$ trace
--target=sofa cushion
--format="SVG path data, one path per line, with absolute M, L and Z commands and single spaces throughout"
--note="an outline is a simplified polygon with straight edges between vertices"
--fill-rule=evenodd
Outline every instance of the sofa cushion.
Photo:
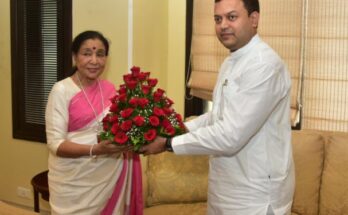
M 320 214 L 324 215 L 331 214 L 348 214 L 348 134 L 338 133 L 332 133 L 334 134 L 329 136 L 327 145 L 325 143 L 325 157 L 323 174 L 322 179 L 322 185 L 320 195 Z
M 319 132 L 307 130 L 303 130 L 299 131 L 292 131 L 292 138 L 293 154 L 295 166 L 295 170 L 296 184 L 294 198 L 293 202 L 292 211 L 295 214 L 317 215 L 319 206 L 319 191 L 320 187 L 323 164 L 324 154 L 324 144 L 325 140 L 323 136 Z
M 206 215 L 207 207 L 206 203 L 194 203 L 190 204 L 168 204 L 156 206 L 151 207 L 144 210 L 144 215 L 159 215 L 163 214 L 168 215 Z
M 148 157 L 147 173 L 148 191 L 148 196 L 146 200 L 147 206 L 155 205 L 165 203 L 183 203 L 202 202 L 207 200 L 208 163 L 208 156 L 180 156 L 166 152 L 161 154 Z

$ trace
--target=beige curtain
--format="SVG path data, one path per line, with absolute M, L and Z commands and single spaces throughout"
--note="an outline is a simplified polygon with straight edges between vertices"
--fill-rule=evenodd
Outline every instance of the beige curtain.
M 191 74 L 188 85 L 191 89 L 190 93 L 195 96 L 207 100 L 211 100 L 212 93 L 217 77 L 218 70 L 220 65 L 228 54 L 229 52 L 218 40 L 215 35 L 214 18 L 213 19 L 214 0 L 194 0 L 193 9 L 192 37 L 191 56 Z
M 297 124 L 300 118 L 300 110 L 302 106 L 302 113 L 301 120 L 302 128 L 348 132 L 348 0 L 260 0 L 261 12 L 261 17 L 258 31 L 262 38 L 277 51 L 287 64 L 292 78 L 291 104 L 292 114 L 291 118 L 293 125 Z M 191 94 L 201 98 L 209 100 L 216 80 L 218 69 L 224 58 L 228 55 L 228 51 L 218 42 L 215 36 L 213 17 L 214 0 L 193 0 L 194 4 L 192 45 L 191 50 L 191 59 L 192 73 L 188 84 L 191 89 Z
M 286 0 L 260 0 L 260 23 L 258 32 L 263 39 L 265 41 L 274 49 L 275 49 L 287 65 L 292 78 L 291 101 L 291 117 L 292 125 L 295 127 L 300 120 L 301 94 L 301 84 L 303 51 L 302 47 L 302 38 L 304 34 L 304 22 L 302 16 L 304 9 L 303 0 L 294 0 L 290 1 Z
M 303 106 L 303 128 L 348 132 L 348 0 L 308 0 L 308 5 L 306 17 L 307 21 L 307 27 L 305 52 L 304 81 Z
M 267 42 L 277 51 L 287 64 L 291 73 L 292 81 L 293 85 L 292 90 L 292 100 L 291 104 L 292 114 L 291 119 L 294 126 L 299 122 L 300 92 L 301 61 L 302 57 L 301 43 L 302 27 L 302 21 L 301 17 L 303 6 L 301 0 L 265 0 L 261 2 L 261 18 L 259 28 L 259 33 L 263 39 Z M 214 0 L 194 0 L 192 47 L 191 48 L 191 64 L 192 72 L 188 84 L 191 89 L 190 93 L 195 96 L 202 98 L 206 100 L 211 100 L 211 95 L 216 81 L 217 73 L 222 62 L 229 52 L 217 39 L 215 34 L 213 14 Z

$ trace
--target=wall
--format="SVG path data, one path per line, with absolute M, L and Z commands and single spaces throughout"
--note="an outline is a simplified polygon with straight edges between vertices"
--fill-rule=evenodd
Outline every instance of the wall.
M 0 30 L 1 34 L 0 41 L 0 57 L 1 61 L 0 66 L 0 99 L 2 103 L 0 114 L 0 168 L 1 172 L 0 181 L 0 199 L 24 205 L 33 205 L 33 200 L 20 197 L 18 197 L 16 193 L 17 187 L 22 187 L 31 189 L 30 181 L 32 176 L 41 171 L 47 169 L 47 151 L 44 144 L 19 140 L 12 138 L 12 122 L 11 89 L 11 83 L 10 32 L 10 0 L 0 1 L 0 12 L 1 16 L 0 21 Z
M 186 30 L 186 0 L 168 0 L 169 4 L 168 5 L 169 10 L 168 11 L 168 61 L 167 80 L 166 78 L 167 86 L 167 92 L 170 97 L 175 101 L 175 107 L 178 112 L 183 115 L 184 114 L 185 82 L 185 44 L 186 36 L 185 38 Z
M 151 71 L 151 77 L 159 79 L 158 87 L 165 89 L 166 84 L 164 80 L 166 80 L 168 51 L 168 43 L 167 45 L 168 37 L 168 1 L 158 0 L 147 1 L 141 0 L 135 0 L 134 3 L 134 35 L 133 33 L 134 41 L 133 64 L 140 67 L 146 71 Z
M 159 79 L 159 86 L 167 91 L 169 97 L 175 101 L 175 107 L 179 113 L 183 113 L 184 105 L 184 82 L 185 6 L 185 0 L 134 0 L 133 51 L 133 64 L 152 72 L 151 76 Z M 33 200 L 16 196 L 17 186 L 31 189 L 30 180 L 35 174 L 46 169 L 48 153 L 45 144 L 20 140 L 12 138 L 11 84 L 10 31 L 10 0 L 2 0 L 0 4 L 0 30 L 2 34 L 0 38 L 0 93 L 0 100 L 2 104 L 0 114 L 0 168 L 1 172 L 0 181 L 0 199 L 21 205 L 33 207 Z M 73 0 L 73 31 L 74 35 L 84 30 L 93 29 L 101 31 L 111 42 L 111 46 L 107 69 L 104 76 L 118 86 L 122 79 L 122 75 L 128 71 L 127 57 L 128 53 L 128 24 L 128 1 L 101 0 L 96 5 L 94 0 Z M 42 207 L 47 210 L 50 206 L 44 201 L 40 201 Z
M 185 20 L 186 0 L 151 0 L 146 1 L 142 0 L 134 0 L 134 50 L 133 59 L 134 65 L 140 66 L 147 71 L 151 71 L 151 76 L 159 79 L 158 87 L 165 89 L 169 97 L 174 101 L 177 112 L 183 114 L 184 108 L 184 95 L 185 77 L 184 72 L 185 68 Z
M 73 0 L 73 36 L 75 36 L 79 33 L 85 30 L 96 30 L 101 32 L 106 37 L 107 37 L 110 43 L 110 54 L 108 58 L 107 66 L 105 71 L 103 77 L 113 82 L 118 85 L 122 79 L 121 74 L 124 74 L 128 69 L 127 59 L 128 53 L 128 1 L 124 0 L 120 1 L 110 0 L 100 0 L 97 4 L 95 0 Z

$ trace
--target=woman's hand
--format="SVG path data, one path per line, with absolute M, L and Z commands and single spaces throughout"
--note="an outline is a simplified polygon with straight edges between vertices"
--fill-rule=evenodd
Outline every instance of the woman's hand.
M 125 152 L 132 151 L 134 147 L 131 145 L 122 145 L 112 144 L 112 142 L 108 140 L 105 140 L 101 141 L 97 144 L 94 147 L 92 153 L 94 155 L 108 154 L 121 153 Z

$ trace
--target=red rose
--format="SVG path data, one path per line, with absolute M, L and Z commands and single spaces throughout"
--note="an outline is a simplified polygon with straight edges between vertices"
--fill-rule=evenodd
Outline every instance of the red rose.
M 147 76 L 148 74 L 141 72 L 140 74 L 139 72 L 138 79 L 141 81 L 147 80 L 145 79 L 149 76 Z
M 143 125 L 145 121 L 144 117 L 137 115 L 139 116 L 135 116 L 133 119 L 134 124 L 137 126 L 142 126 Z
M 162 99 L 163 93 L 163 92 L 157 90 L 157 91 L 153 93 L 154 98 L 157 98 L 158 101 L 161 97 Z
M 173 104 L 175 103 L 171 100 L 172 99 L 166 98 L 166 99 L 166 106 L 169 107 Z
M 122 122 L 120 127 L 122 127 L 120 128 L 124 131 L 129 131 L 131 129 L 132 125 L 132 121 L 131 120 L 127 120 L 123 122 Z
M 154 100 L 155 102 L 159 102 L 163 96 L 163 95 L 165 91 L 161 89 L 157 89 L 153 94 Z
M 108 113 L 102 120 L 103 127 L 104 131 L 108 131 L 107 130 L 109 127 L 109 119 L 111 118 Z
M 135 71 L 137 72 L 132 72 L 132 78 L 135 80 L 139 80 L 138 76 L 139 78 L 139 71 Z
M 127 74 L 123 76 L 124 81 L 126 85 L 129 89 L 135 89 L 136 86 L 138 82 L 136 78 L 132 75 L 134 74 Z
M 155 87 L 158 81 L 157 79 L 153 79 L 149 78 L 147 81 L 149 86 L 151 87 Z
M 132 74 L 125 74 L 127 75 L 123 75 L 124 82 L 127 84 L 127 81 L 128 83 L 131 79 L 132 81 Z
M 162 97 L 159 97 L 154 95 L 153 100 L 154 98 L 154 102 L 160 102 L 160 101 Z
M 166 107 L 164 107 L 163 110 L 166 115 L 170 115 L 173 111 L 173 109 Z
M 165 131 L 168 135 L 173 136 L 175 134 L 175 130 L 173 126 L 169 125 L 171 126 L 167 126 L 165 129 Z
M 110 112 L 112 112 L 116 113 L 118 110 L 118 104 L 116 103 L 112 103 L 112 105 L 110 107 Z
M 163 127 L 166 128 L 169 126 L 171 126 L 171 124 L 169 120 L 167 119 L 163 119 L 162 124 Z
M 156 107 L 154 107 L 153 112 L 155 115 L 160 116 L 164 116 L 165 115 L 164 111 L 160 108 Z
M 148 106 L 149 100 L 145 98 L 142 98 L 138 99 L 138 101 L 139 107 L 140 105 L 143 109 L 147 104 Z
M 117 123 L 118 121 L 118 115 L 114 115 L 110 117 L 109 118 L 109 122 L 112 123 Z
M 128 80 L 130 81 L 126 82 L 127 87 L 132 90 L 133 89 L 135 89 L 138 83 L 137 81 L 132 79 L 133 80 Z
M 132 74 L 135 74 L 133 73 L 138 74 L 140 71 L 140 67 L 133 66 L 130 70 L 131 70 Z
M 112 103 L 116 101 L 118 97 L 118 95 L 116 95 L 114 96 L 109 99 Z
M 156 116 L 150 116 L 149 119 L 150 124 L 153 126 L 158 126 L 160 123 L 160 121 L 158 117 Z
M 157 135 L 157 133 L 155 129 L 151 129 L 144 134 L 144 138 L 148 141 L 150 141 L 154 140 Z
M 129 104 L 134 107 L 136 107 L 138 104 L 138 98 L 136 97 L 134 97 L 129 100 Z
M 118 132 L 117 133 L 114 138 L 114 141 L 120 144 L 124 144 L 128 141 L 128 137 L 124 132 L 120 131 Z
M 133 108 L 127 108 L 123 110 L 122 109 L 121 113 L 120 113 L 122 118 L 128 118 L 133 112 Z
M 119 125 L 115 123 L 115 124 L 112 125 L 111 130 L 111 131 L 114 135 L 117 134 L 118 130 L 119 132 Z
M 108 123 L 103 123 L 103 130 L 106 131 L 110 128 L 109 127 Z
M 142 93 L 143 91 L 144 95 L 147 95 L 150 91 L 151 87 L 147 85 L 142 85 Z
M 158 88 L 154 94 L 155 94 L 160 97 L 162 97 L 165 92 L 163 89 Z
M 126 85 L 121 85 L 119 90 L 118 91 L 119 94 L 126 94 L 127 90 Z
M 119 97 L 119 101 L 122 102 L 126 102 L 127 98 L 127 94 L 120 94 Z
M 180 114 L 176 114 L 176 117 L 179 122 L 182 122 L 182 116 Z
M 108 122 L 109 122 L 109 119 L 110 117 L 108 113 L 102 120 L 103 123 Z

